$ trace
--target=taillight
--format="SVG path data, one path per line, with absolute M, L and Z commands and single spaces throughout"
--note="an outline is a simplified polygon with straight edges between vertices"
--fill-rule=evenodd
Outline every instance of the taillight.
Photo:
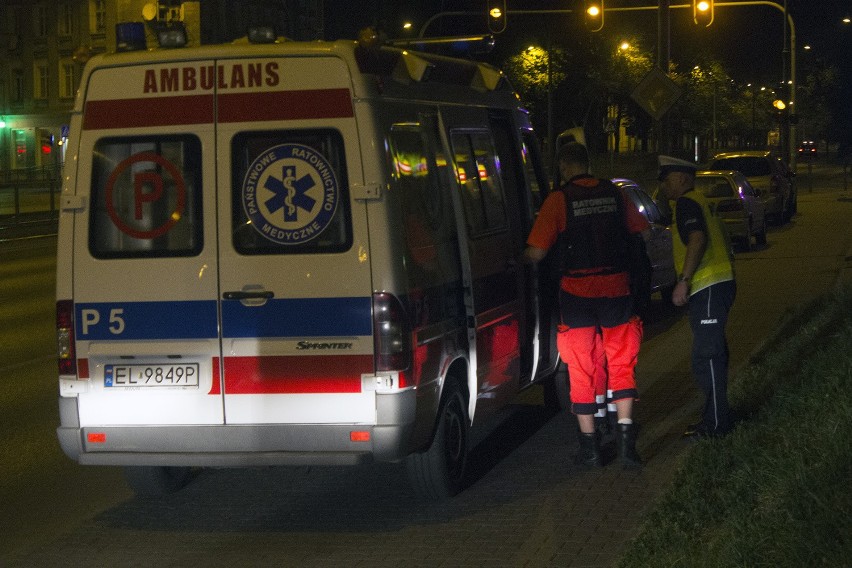
M 376 372 L 395 371 L 401 371 L 409 368 L 411 361 L 411 339 L 410 324 L 406 313 L 400 300 L 394 295 L 387 293 L 374 293 L 373 298 L 373 325 Z
M 738 199 L 732 200 L 724 200 L 719 202 L 716 206 L 716 212 L 720 213 L 725 212 L 735 212 L 744 210 L 744 206 L 742 202 Z
M 61 300 L 56 303 L 56 322 L 58 366 L 59 375 L 76 375 L 77 370 L 74 335 L 74 327 L 73 304 L 73 300 Z

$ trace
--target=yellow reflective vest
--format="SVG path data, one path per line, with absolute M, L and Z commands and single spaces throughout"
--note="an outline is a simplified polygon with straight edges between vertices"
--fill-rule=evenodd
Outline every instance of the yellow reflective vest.
M 722 225 L 722 221 L 711 213 L 707 200 L 699 191 L 692 190 L 686 193 L 681 197 L 692 200 L 700 206 L 703 214 L 707 231 L 707 246 L 700 262 L 690 281 L 690 293 L 694 293 L 717 283 L 734 279 L 734 274 L 730 244 L 726 236 L 726 230 Z M 675 265 L 678 273 L 682 273 L 686 254 L 686 247 L 679 233 L 677 223 L 677 203 L 672 213 L 675 221 L 672 225 L 673 237 L 673 249 Z

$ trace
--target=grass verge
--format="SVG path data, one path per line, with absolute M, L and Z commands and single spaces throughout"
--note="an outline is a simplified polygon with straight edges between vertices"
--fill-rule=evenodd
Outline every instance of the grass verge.
M 703 441 L 694 445 L 684 457 L 672 485 L 646 517 L 640 533 L 623 554 L 619 567 L 789 567 L 848 566 L 852 555 L 852 323 L 852 288 L 847 287 L 789 313 L 765 347 L 732 379 L 729 391 L 732 405 L 742 420 L 733 433 L 724 439 Z

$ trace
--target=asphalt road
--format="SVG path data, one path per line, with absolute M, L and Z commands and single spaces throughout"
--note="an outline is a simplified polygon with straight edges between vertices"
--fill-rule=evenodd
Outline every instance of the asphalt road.
M 636 373 L 641 397 L 636 414 L 643 426 L 638 447 L 648 463 L 641 473 L 625 472 L 612 465 L 595 472 L 580 472 L 571 462 L 575 425 L 569 415 L 548 413 L 536 388 L 523 393 L 474 452 L 467 490 L 447 504 L 423 504 L 410 495 L 401 466 L 383 465 L 359 468 L 265 468 L 203 471 L 190 487 L 167 499 L 145 501 L 133 498 L 117 468 L 80 467 L 62 454 L 55 439 L 57 391 L 53 333 L 55 237 L 0 242 L 0 422 L 4 438 L 0 456 L 0 567 L 23 567 L 344 566 L 610 566 L 638 527 L 643 513 L 672 479 L 678 460 L 689 447 L 678 435 L 699 407 L 698 395 L 689 373 L 690 331 L 683 312 L 655 301 Z M 771 229 L 767 245 L 737 256 L 738 295 L 728 329 L 733 369 L 745 365 L 789 308 L 832 289 L 839 280 L 852 282 L 852 199 L 834 172 L 823 177 L 800 178 L 799 214 L 787 226 Z

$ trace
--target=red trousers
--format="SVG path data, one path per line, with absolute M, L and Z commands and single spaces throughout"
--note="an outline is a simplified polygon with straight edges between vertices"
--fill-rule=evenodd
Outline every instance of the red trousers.
M 572 410 L 576 414 L 594 414 L 598 411 L 596 395 L 604 394 L 608 390 L 612 392 L 611 401 L 638 397 L 634 372 L 642 336 L 642 323 L 638 316 L 633 316 L 627 322 L 611 327 L 576 327 L 560 326 L 557 338 L 557 346 L 561 357 L 568 367 Z

